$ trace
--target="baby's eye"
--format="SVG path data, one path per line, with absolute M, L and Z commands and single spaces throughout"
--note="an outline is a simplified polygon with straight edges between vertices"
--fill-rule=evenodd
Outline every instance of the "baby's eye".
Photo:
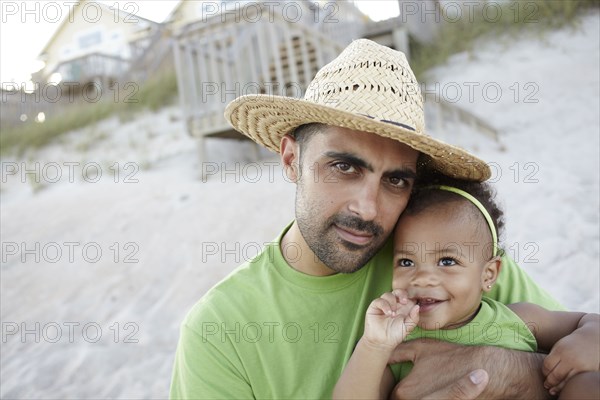
M 399 259 L 397 263 L 397 266 L 400 267 L 413 267 L 414 265 L 413 261 L 409 259 L 403 258 L 405 259 Z
M 438 263 L 439 266 L 443 266 L 446 267 L 456 265 L 457 263 L 455 259 L 447 257 L 440 259 Z

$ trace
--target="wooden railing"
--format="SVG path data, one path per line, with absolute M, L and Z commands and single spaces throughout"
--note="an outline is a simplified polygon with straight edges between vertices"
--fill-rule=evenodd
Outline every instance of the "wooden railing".
M 3 130 L 9 128 L 19 125 L 27 121 L 34 121 L 37 115 L 42 112 L 46 115 L 57 107 L 63 98 L 58 96 L 58 102 L 53 102 L 43 101 L 40 96 L 34 93 L 27 93 L 21 90 L 0 90 L 2 111 L 0 121 L 0 126 Z
M 115 80 L 120 78 L 128 71 L 130 62 L 129 60 L 113 55 L 98 53 L 93 53 L 59 63 L 54 72 L 60 73 L 62 77 L 62 81 L 73 82 L 77 82 L 84 84 L 98 78 L 105 79 L 111 79 Z
M 308 85 L 318 70 L 340 53 L 344 46 L 306 24 L 294 24 L 274 14 L 270 23 L 223 22 L 219 16 L 188 28 L 176 38 L 174 50 L 180 100 L 188 132 L 199 140 L 200 159 L 205 160 L 203 138 L 208 137 L 245 138 L 230 127 L 222 115 L 228 102 L 241 95 L 260 93 L 296 97 L 302 97 Z M 476 131 L 498 140 L 498 133 L 493 127 L 480 118 L 461 108 L 442 99 L 426 99 L 427 125 L 442 133 L 447 122 L 455 121 L 473 126 Z
M 328 1 L 322 3 L 317 12 L 317 18 L 312 18 L 312 28 L 317 30 L 329 38 L 339 43 L 345 47 L 353 40 L 362 37 L 367 26 L 372 21 L 358 10 L 352 2 L 345 0 L 340 1 Z
M 138 82 L 140 84 L 148 79 L 168 61 L 172 67 L 172 50 L 173 40 L 168 29 L 162 24 L 152 35 L 131 43 L 132 55 L 130 65 L 126 75 L 126 80 Z
M 30 93 L 22 90 L 4 90 L 0 91 L 2 112 L 1 113 L 0 124 L 3 129 L 19 126 L 25 123 L 31 123 L 37 119 L 37 116 L 43 113 L 45 119 L 59 117 L 65 109 L 75 105 L 87 104 L 94 104 L 102 98 L 109 98 L 112 96 L 105 94 L 104 96 L 97 90 L 101 90 L 95 85 L 76 85 L 72 82 L 62 82 L 57 85 L 52 85 L 48 84 L 38 87 L 36 91 Z
M 297 97 L 301 97 L 316 72 L 341 52 L 343 46 L 303 23 L 291 23 L 276 13 L 270 16 L 271 20 L 258 23 L 222 22 L 220 15 L 208 20 L 192 29 L 188 29 L 178 37 L 174 48 L 180 100 L 189 133 L 193 136 L 200 138 L 207 136 L 240 137 L 226 122 L 223 116 L 224 109 L 229 102 L 240 95 L 262 93 Z
M 111 84 L 124 78 L 129 69 L 130 61 L 116 56 L 98 53 L 93 53 L 62 62 L 53 71 L 61 74 L 61 82 L 56 85 L 43 82 L 35 84 L 34 93 L 28 93 L 22 90 L 2 91 L 2 127 L 6 128 L 18 126 L 27 123 L 32 123 L 40 113 L 44 113 L 45 119 L 56 117 L 73 105 L 94 104 L 102 98 L 107 99 L 112 99 Z

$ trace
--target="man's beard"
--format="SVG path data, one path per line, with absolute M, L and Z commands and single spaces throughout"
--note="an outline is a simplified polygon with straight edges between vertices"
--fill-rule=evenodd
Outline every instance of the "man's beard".
M 384 246 L 385 239 L 383 228 L 372 221 L 365 221 L 355 216 L 336 214 L 332 216 L 325 221 L 319 220 L 319 206 L 307 204 L 299 192 L 302 190 L 299 184 L 296 196 L 296 219 L 300 232 L 311 250 L 322 263 L 335 272 L 344 273 L 351 273 L 359 270 Z M 372 235 L 371 241 L 363 246 L 343 240 L 335 230 L 334 225 Z

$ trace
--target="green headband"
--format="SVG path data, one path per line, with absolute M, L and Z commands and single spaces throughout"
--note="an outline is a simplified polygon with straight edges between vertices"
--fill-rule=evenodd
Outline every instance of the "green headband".
M 468 200 L 478 208 L 483 215 L 488 224 L 491 232 L 493 243 L 493 257 L 496 257 L 498 253 L 498 239 L 496 229 L 492 219 L 489 213 L 480 201 L 470 194 L 463 190 L 458 188 L 449 186 L 441 185 L 435 185 L 428 188 L 441 190 L 455 193 L 460 195 Z

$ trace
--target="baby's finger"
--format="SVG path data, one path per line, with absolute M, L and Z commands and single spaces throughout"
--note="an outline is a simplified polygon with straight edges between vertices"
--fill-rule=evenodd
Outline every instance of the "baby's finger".
M 416 324 L 417 324 L 419 320 L 419 316 L 420 306 L 417 304 L 413 306 L 410 311 L 409 316 L 410 321 Z
M 394 316 L 394 311 L 390 303 L 385 299 L 380 297 L 380 298 L 373 300 L 370 305 L 368 312 L 368 314 L 382 315 Z
M 411 309 L 405 321 L 405 325 L 407 330 L 407 333 L 410 333 L 418 323 L 419 319 L 419 305 L 414 305 Z
M 569 380 L 572 377 L 578 373 L 576 370 L 572 369 L 562 381 L 557 385 L 553 387 L 549 390 L 549 392 L 552 396 L 556 396 L 557 395 L 561 392 L 565 385 Z
M 407 304 L 409 300 L 407 291 L 403 289 L 394 289 L 392 292 L 400 304 Z
M 569 372 L 566 366 L 559 362 L 551 372 L 547 375 L 544 384 L 544 388 L 549 389 L 557 385 L 564 380 Z
M 386 292 L 379 298 L 386 300 L 390 305 L 394 311 L 397 310 L 397 309 L 400 304 L 397 299 L 395 295 L 391 292 Z
M 562 381 L 556 386 L 549 389 L 549 392 L 551 396 L 555 396 L 559 394 L 562 390 L 566 382 L 567 381 Z
M 542 372 L 545 377 L 547 377 L 557 366 L 560 362 L 560 357 L 555 355 L 552 351 L 544 360 L 542 367 Z

